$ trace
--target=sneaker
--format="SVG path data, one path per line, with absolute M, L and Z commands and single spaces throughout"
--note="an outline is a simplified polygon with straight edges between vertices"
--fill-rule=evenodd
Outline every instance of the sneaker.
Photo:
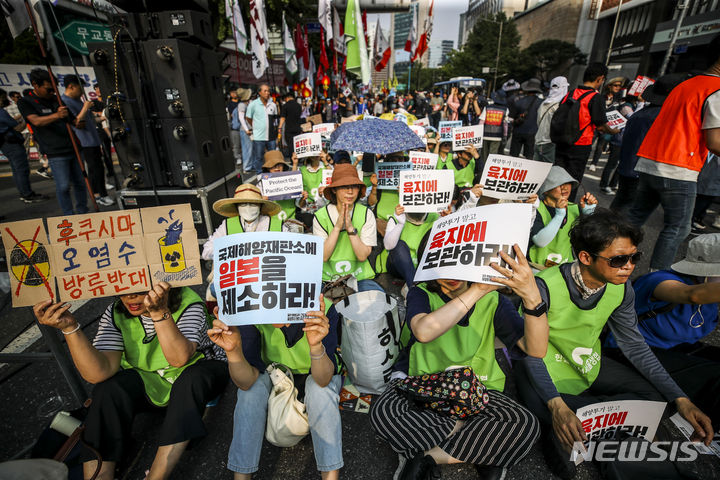
M 589 167 L 588 167 L 591 172 L 595 172 L 596 170 L 596 166 L 594 164 L 590 164 Z
M 694 220 L 692 222 L 692 229 L 701 231 L 706 229 L 707 227 L 702 223 L 698 221 Z
M 399 477 L 399 480 L 428 480 L 441 478 L 439 469 L 435 461 L 432 457 L 421 452 L 411 459 L 407 461 Z
M 44 167 L 39 168 L 35 173 L 47 179 L 53 179 L 52 175 L 48 169 Z
M 483 465 L 479 465 L 475 464 L 474 467 L 480 479 L 485 480 L 505 480 L 507 473 L 507 469 L 503 467 L 497 466 Z
M 106 183 L 105 187 L 107 191 L 108 190 L 115 189 L 115 185 L 114 185 L 110 183 Z
M 96 198 L 96 203 L 103 206 L 109 206 L 114 204 L 114 202 L 109 196 L 105 196 L 105 197 Z
M 717 215 L 711 226 L 714 228 L 720 229 L 720 215 Z
M 614 190 L 609 187 L 605 187 L 601 189 L 602 192 L 608 195 L 615 195 L 616 193 Z
M 31 194 L 25 197 L 20 196 L 20 200 L 27 204 L 38 203 L 45 201 L 49 199 L 49 197 L 45 195 L 39 194 L 32 192 Z

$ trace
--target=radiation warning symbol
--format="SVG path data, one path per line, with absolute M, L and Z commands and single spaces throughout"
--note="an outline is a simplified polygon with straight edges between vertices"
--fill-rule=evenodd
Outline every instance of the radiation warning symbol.
M 23 240 L 16 243 L 11 252 L 9 264 L 12 272 L 14 276 L 20 284 L 31 286 L 39 286 L 45 283 L 50 273 L 50 259 L 46 247 L 41 243 L 36 240 Z

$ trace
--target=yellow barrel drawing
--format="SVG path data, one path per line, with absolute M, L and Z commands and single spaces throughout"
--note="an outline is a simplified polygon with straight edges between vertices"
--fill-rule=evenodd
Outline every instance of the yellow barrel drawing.
M 159 242 L 164 273 L 171 273 L 183 271 L 186 267 L 181 237 L 178 239 L 177 243 L 170 245 L 165 245 L 166 237 L 164 236 L 157 241 Z

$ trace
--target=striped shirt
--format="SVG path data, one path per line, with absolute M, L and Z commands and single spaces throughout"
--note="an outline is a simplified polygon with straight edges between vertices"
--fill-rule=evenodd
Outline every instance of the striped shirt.
M 203 353 L 208 360 L 227 360 L 224 350 L 212 342 L 207 335 L 207 329 L 205 311 L 201 304 L 194 304 L 187 307 L 176 323 L 181 334 L 188 340 L 195 343 L 199 352 Z M 115 326 L 112 316 L 113 304 L 110 304 L 101 317 L 97 333 L 93 341 L 93 346 L 100 351 L 124 351 L 125 347 L 121 331 Z M 141 316 L 141 322 L 146 334 L 146 338 L 152 339 L 156 336 L 155 325 L 150 317 Z

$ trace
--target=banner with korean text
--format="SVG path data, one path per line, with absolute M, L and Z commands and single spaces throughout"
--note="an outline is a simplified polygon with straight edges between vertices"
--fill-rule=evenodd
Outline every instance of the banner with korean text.
M 484 125 L 474 125 L 476 126 L 457 127 L 452 129 L 452 133 L 453 151 L 464 151 L 469 146 L 473 146 L 479 150 L 482 146 Z
M 605 113 L 608 121 L 607 124 L 610 127 L 614 129 L 620 129 L 618 130 L 624 129 L 627 123 L 627 119 L 620 113 L 616 110 L 612 110 Z
M 296 135 L 294 138 L 294 151 L 297 157 L 298 158 L 302 158 L 316 156 L 320 155 L 322 151 L 322 138 L 320 133 L 305 133 L 307 134 Z
M 410 162 L 412 162 L 414 170 L 434 170 L 436 167 L 438 159 L 438 154 L 429 152 L 413 151 L 409 151 L 409 158 Z
M 436 213 L 447 209 L 451 202 L 455 184 L 453 171 L 447 170 L 421 170 L 401 171 L 399 179 L 400 183 L 400 205 L 409 213 Z
M 413 166 L 412 162 L 377 162 L 375 165 L 375 172 L 377 176 L 377 188 L 381 190 L 397 190 L 399 186 L 399 180 L 400 172 L 404 170 L 412 170 Z
M 440 141 L 452 141 L 452 132 L 453 128 L 462 127 L 462 121 L 440 121 L 438 127 L 439 127 Z
M 335 130 L 335 123 L 321 123 L 313 125 L 312 130 L 313 133 L 318 133 L 323 136 L 327 136 L 329 137 L 331 133 Z
M 483 196 L 506 200 L 526 200 L 530 195 L 538 193 L 553 164 L 547 162 L 542 162 L 504 155 L 490 154 L 487 160 L 479 183 L 483 186 Z

